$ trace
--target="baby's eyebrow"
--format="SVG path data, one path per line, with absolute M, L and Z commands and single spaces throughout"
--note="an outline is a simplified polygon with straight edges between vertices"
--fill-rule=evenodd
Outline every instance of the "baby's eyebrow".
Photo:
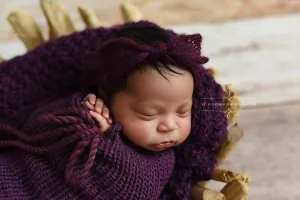
M 190 98 L 186 99 L 182 104 L 183 106 L 192 104 L 192 99 Z
M 146 109 L 144 108 L 151 109 L 156 109 L 160 106 L 158 104 L 152 103 L 145 101 L 147 102 L 139 102 L 134 104 L 133 107 L 140 109 Z

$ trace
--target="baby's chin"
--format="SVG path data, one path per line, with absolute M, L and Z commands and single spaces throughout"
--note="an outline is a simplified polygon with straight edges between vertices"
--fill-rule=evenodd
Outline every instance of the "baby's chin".
M 171 149 L 170 148 L 158 149 L 153 148 L 149 147 L 141 147 L 144 149 L 150 152 L 158 152 L 156 153 L 166 151 L 167 149 Z

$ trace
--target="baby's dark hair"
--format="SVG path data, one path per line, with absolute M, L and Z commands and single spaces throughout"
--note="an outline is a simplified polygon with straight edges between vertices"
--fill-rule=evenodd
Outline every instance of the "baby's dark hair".
M 124 37 L 133 40 L 138 43 L 144 45 L 148 45 L 152 43 L 152 42 L 159 41 L 167 43 L 170 39 L 170 35 L 163 29 L 153 24 L 150 24 L 134 23 L 132 24 L 127 26 L 120 29 L 114 30 L 109 34 L 108 38 L 111 39 L 119 38 Z
M 168 43 L 171 39 L 174 34 L 173 32 L 163 29 L 155 24 L 147 23 L 133 23 L 119 29 L 114 30 L 109 34 L 108 39 L 125 38 L 130 39 L 134 41 L 139 44 L 146 45 L 150 45 L 155 42 L 159 42 Z M 97 88 L 97 91 L 91 91 L 96 94 L 101 97 L 108 106 L 116 93 L 125 89 L 127 85 L 127 78 L 126 80 L 122 80 L 116 84 L 112 84 L 102 85 L 101 88 Z M 152 68 L 156 70 L 165 78 L 165 73 L 182 74 L 175 70 L 173 66 L 163 64 L 158 61 L 151 65 L 147 65 L 144 67 L 138 68 L 141 72 L 149 68 Z

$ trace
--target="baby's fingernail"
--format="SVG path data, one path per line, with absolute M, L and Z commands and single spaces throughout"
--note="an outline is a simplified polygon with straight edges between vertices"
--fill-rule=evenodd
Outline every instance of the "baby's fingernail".
M 94 110 L 99 113 L 101 113 L 101 109 L 97 108 Z

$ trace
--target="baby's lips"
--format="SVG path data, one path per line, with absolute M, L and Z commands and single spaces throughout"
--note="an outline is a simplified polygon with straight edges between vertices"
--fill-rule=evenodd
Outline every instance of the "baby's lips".
M 177 143 L 172 141 L 173 142 L 168 142 L 157 144 L 152 145 L 155 150 L 161 150 L 175 146 L 176 146 Z

